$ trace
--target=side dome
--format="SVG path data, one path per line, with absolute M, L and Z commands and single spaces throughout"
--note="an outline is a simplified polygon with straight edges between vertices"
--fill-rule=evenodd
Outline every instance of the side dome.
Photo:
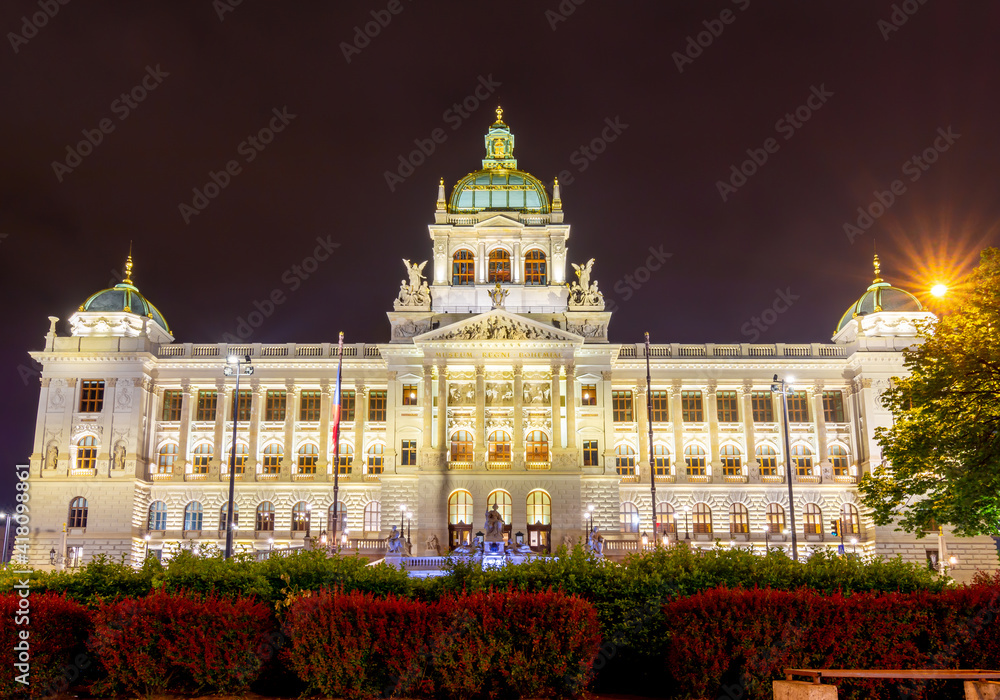
M 170 328 L 159 310 L 140 293 L 131 278 L 133 264 L 131 255 L 129 255 L 125 267 L 125 277 L 122 282 L 113 287 L 99 291 L 91 295 L 78 309 L 82 312 L 122 312 L 150 318 L 169 334 Z
M 880 263 L 877 254 L 875 260 L 875 278 L 872 283 L 857 301 L 850 307 L 845 312 L 838 323 L 835 334 L 840 332 L 852 319 L 869 314 L 881 312 L 920 312 L 924 311 L 922 304 L 914 295 L 902 289 L 893 286 L 880 277 Z

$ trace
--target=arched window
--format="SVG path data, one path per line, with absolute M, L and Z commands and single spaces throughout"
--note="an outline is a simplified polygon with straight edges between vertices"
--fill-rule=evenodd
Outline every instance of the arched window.
M 454 525 L 460 525 L 462 524 L 471 525 L 473 521 L 473 501 L 471 493 L 465 490 L 456 490 L 450 496 L 448 500 L 449 524 Z
M 511 282 L 511 266 L 509 253 L 505 250 L 497 248 L 490 252 L 488 264 L 488 282 L 492 283 L 497 282 Z
M 318 446 L 311 443 L 307 443 L 300 446 L 298 453 L 298 474 L 315 475 L 318 461 Z
M 473 462 L 473 437 L 470 431 L 460 430 L 454 433 L 451 438 L 450 461 L 455 462 Z
M 528 434 L 525 441 L 526 447 L 526 462 L 549 462 L 549 447 L 548 438 L 545 433 L 539 430 L 535 430 Z
M 812 453 L 810 449 L 803 445 L 797 445 L 791 449 L 792 462 L 795 469 L 796 475 L 800 477 L 813 475 Z
M 87 527 L 88 515 L 88 500 L 82 497 L 76 497 L 71 502 L 69 506 L 69 515 L 67 525 L 71 528 L 83 528 Z
M 654 470 L 655 476 L 660 477 L 667 477 L 671 475 L 670 460 L 670 454 L 666 447 L 662 444 L 654 444 L 653 450 Z
M 772 502 L 768 504 L 766 511 L 766 517 L 769 534 L 784 534 L 785 528 L 785 513 L 784 509 L 780 504 Z
M 225 531 L 228 514 L 228 502 L 225 502 L 220 509 L 219 530 Z M 233 525 L 238 527 L 239 521 L 239 506 L 237 502 L 233 508 Z
M 267 501 L 262 501 L 258 506 L 256 510 L 256 515 L 255 530 L 259 532 L 274 531 L 274 507 L 272 503 Z
M 844 503 L 841 512 L 841 520 L 845 535 L 852 535 L 856 536 L 861 534 L 859 511 L 856 506 L 851 503 Z
M 488 439 L 489 461 L 494 462 L 511 462 L 511 438 L 508 432 L 501 430 L 496 430 L 491 432 Z
M 822 512 L 819 506 L 814 503 L 808 503 L 805 507 L 804 512 L 805 516 L 804 529 L 805 534 L 822 534 Z
M 196 501 L 192 501 L 185 506 L 184 517 L 184 531 L 201 531 L 203 522 L 203 510 L 201 502 Z
M 749 533 L 749 512 L 745 505 L 738 503 L 733 503 L 730 507 L 729 514 L 730 534 L 745 534 Z
M 706 476 L 706 453 L 703 447 L 699 445 L 689 445 L 685 450 L 685 458 L 686 472 L 688 476 Z
M 760 466 L 760 472 L 762 476 L 777 476 L 777 455 L 774 448 L 766 444 L 761 444 L 756 449 L 756 458 Z
M 192 473 L 197 474 L 207 474 L 209 466 L 213 456 L 213 448 L 211 444 L 207 443 L 202 443 L 196 447 L 193 453 Z
M 731 445 L 726 445 L 721 449 L 720 454 L 724 476 L 742 476 L 742 454 L 738 447 Z
M 551 497 L 545 490 L 532 490 L 528 495 L 526 500 L 527 512 L 527 522 L 529 526 L 540 525 L 546 526 L 551 525 Z
M 299 532 L 305 532 L 310 530 L 311 520 L 311 505 L 303 501 L 299 501 L 293 506 L 292 513 L 292 531 Z
M 96 468 L 97 447 L 96 439 L 92 436 L 84 436 L 77 444 L 77 450 L 76 469 L 92 469 Z
M 151 531 L 166 531 L 166 526 L 167 510 L 165 502 L 157 500 L 152 502 L 149 507 L 149 514 L 148 518 L 147 529 Z
M 384 459 L 384 444 L 377 442 L 370 445 L 367 451 L 367 458 L 366 463 L 367 473 L 375 475 L 383 473 Z
M 368 532 L 379 532 L 381 528 L 381 505 L 379 501 L 372 501 L 365 505 L 364 512 L 363 527 L 363 531 Z
M 626 501 L 621 504 L 620 509 L 620 530 L 624 533 L 639 533 L 640 518 L 637 506 L 633 503 Z
M 676 524 L 675 509 L 670 503 L 664 502 L 659 502 L 656 507 L 657 527 L 657 531 L 662 534 L 676 535 Z
M 276 443 L 272 443 L 266 447 L 263 454 L 262 473 L 274 475 L 278 474 L 280 470 L 280 466 L 283 455 L 283 450 L 280 444 Z
M 340 442 L 339 447 L 339 453 L 338 457 L 339 463 L 339 474 L 350 474 L 353 460 L 354 451 L 352 446 L 345 442 Z
M 546 255 L 540 250 L 534 249 L 527 252 L 524 258 L 524 285 L 547 285 L 547 272 Z
M 177 458 L 178 449 L 176 443 L 166 443 L 160 447 L 157 456 L 157 474 L 168 474 L 172 473 L 174 464 Z
M 615 450 L 616 460 L 616 471 L 621 476 L 634 476 L 636 473 L 636 454 L 634 448 L 627 444 L 622 444 L 617 446 Z
M 837 445 L 832 445 L 829 449 L 829 456 L 833 469 L 834 476 L 842 477 L 849 476 L 848 452 L 843 446 Z
M 512 519 L 512 500 L 511 496 L 507 491 L 498 489 L 491 492 L 487 499 L 487 511 L 491 511 L 494 504 L 498 506 L 498 511 L 503 519 L 505 532 L 509 533 L 511 529 Z
M 452 285 L 473 285 L 475 282 L 475 269 L 474 256 L 472 252 L 466 249 L 457 250 L 453 257 L 453 266 Z
M 697 534 L 711 534 L 713 530 L 712 513 L 710 507 L 705 502 L 700 502 L 694 505 L 692 513 L 692 522 L 693 532 Z
M 336 511 L 336 524 L 334 518 L 334 506 L 332 503 L 328 510 L 327 530 L 332 534 L 335 530 L 339 532 L 343 532 L 347 530 L 348 514 L 347 508 L 343 501 L 338 501 Z

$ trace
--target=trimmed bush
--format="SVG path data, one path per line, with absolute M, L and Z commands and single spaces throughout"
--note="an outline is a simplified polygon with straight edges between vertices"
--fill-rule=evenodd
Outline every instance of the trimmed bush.
M 593 607 L 581 599 L 556 592 L 528 594 L 511 591 L 444 597 L 433 603 L 421 603 L 392 596 L 383 599 L 360 593 L 341 593 L 327 590 L 297 599 L 288 610 L 284 628 L 291 641 L 282 656 L 314 693 L 351 698 L 399 696 L 439 698 L 480 698 L 574 696 L 582 692 L 590 678 L 599 643 L 598 623 Z
M 90 618 L 85 608 L 61 595 L 42 594 L 31 592 L 26 599 L 14 594 L 0 594 L 0 617 L 4 622 L 0 626 L 0 646 L 9 656 L 9 660 L 0 666 L 0 694 L 4 697 L 45 697 L 64 691 L 92 664 L 84 652 L 84 642 L 90 630 Z M 15 681 L 24 671 L 15 667 L 20 655 L 17 645 L 27 642 L 28 686 Z M 27 631 L 29 637 L 23 641 L 21 633 Z
M 106 675 L 92 686 L 100 694 L 149 694 L 166 690 L 198 692 L 238 692 L 246 690 L 259 674 L 266 657 L 269 632 L 273 629 L 271 614 L 266 606 L 250 598 L 229 598 L 157 592 L 146 597 L 102 603 L 94 613 L 95 630 L 88 645 L 99 661 Z

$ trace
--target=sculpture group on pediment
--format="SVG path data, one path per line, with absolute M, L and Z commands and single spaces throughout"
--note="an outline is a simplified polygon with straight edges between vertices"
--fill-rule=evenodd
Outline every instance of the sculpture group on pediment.
M 603 309 L 605 304 L 602 291 L 600 292 L 596 281 L 591 282 L 591 272 L 595 261 L 592 257 L 588 262 L 582 265 L 572 264 L 578 278 L 569 285 L 569 292 L 568 307 L 594 307 Z
M 499 316 L 492 316 L 463 326 L 440 338 L 442 340 L 452 339 L 467 340 L 527 340 L 544 339 L 549 340 L 560 339 L 555 333 L 521 323 Z
M 607 328 L 606 324 L 584 322 L 582 323 L 569 323 L 566 329 L 570 332 L 585 338 L 599 338 L 607 336 Z
M 430 330 L 430 320 L 425 320 L 417 321 L 406 319 L 392 326 L 393 338 L 410 338 Z
M 403 263 L 406 268 L 409 280 L 401 280 L 400 290 L 393 308 L 414 307 L 429 307 L 431 302 L 429 287 L 422 272 L 428 261 L 417 264 L 404 259 Z

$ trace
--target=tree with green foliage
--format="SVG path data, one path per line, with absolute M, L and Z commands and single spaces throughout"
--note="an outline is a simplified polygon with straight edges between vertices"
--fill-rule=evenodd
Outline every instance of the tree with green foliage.
M 1000 249 L 992 248 L 982 251 L 980 263 L 967 282 L 955 290 L 943 317 L 921 329 L 927 340 L 903 352 L 909 376 L 894 381 L 881 400 L 892 413 L 893 426 L 875 430 L 885 461 L 862 480 L 858 487 L 878 526 L 897 521 L 900 529 L 921 534 L 943 524 L 951 525 L 959 536 L 1000 535 Z

